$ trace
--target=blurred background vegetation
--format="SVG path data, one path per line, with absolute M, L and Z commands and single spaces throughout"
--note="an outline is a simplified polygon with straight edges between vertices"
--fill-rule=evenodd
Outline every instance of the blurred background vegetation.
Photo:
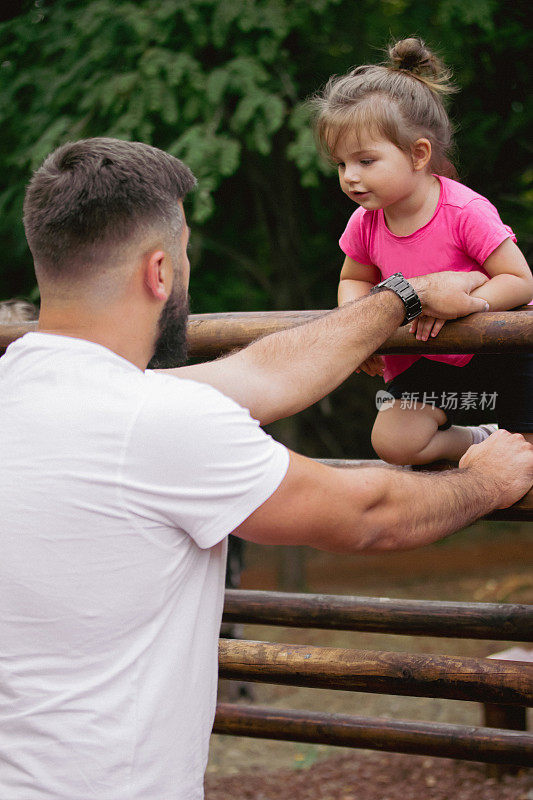
M 38 0 L 2 5 L 0 29 L 0 299 L 24 297 L 39 301 L 20 217 L 24 190 L 32 171 L 54 147 L 66 141 L 97 135 L 147 141 L 183 159 L 196 172 L 200 187 L 188 201 L 187 213 L 193 228 L 191 294 L 193 312 L 321 308 L 333 308 L 342 255 L 336 243 L 354 206 L 338 189 L 334 172 L 317 157 L 304 101 L 334 73 L 342 73 L 353 65 L 381 60 L 388 40 L 418 33 L 452 68 L 461 90 L 450 109 L 456 128 L 456 163 L 463 181 L 495 202 L 504 221 L 512 226 L 526 255 L 532 254 L 533 228 L 527 209 L 533 196 L 533 178 L 527 134 L 532 112 L 526 104 L 531 34 L 523 0 L 251 0 L 92 0 Z M 273 433 L 290 445 L 313 456 L 370 457 L 369 434 L 379 380 L 357 375 L 338 391 L 297 418 L 278 424 Z

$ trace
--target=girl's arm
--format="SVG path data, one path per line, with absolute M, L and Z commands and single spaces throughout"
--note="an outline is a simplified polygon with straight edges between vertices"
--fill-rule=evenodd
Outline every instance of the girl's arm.
M 472 296 L 482 298 L 488 302 L 490 311 L 508 310 L 530 302 L 533 298 L 533 276 L 527 262 L 520 250 L 510 237 L 501 243 L 483 263 L 483 268 L 491 278 L 485 284 L 472 292 Z M 413 321 L 409 331 L 414 334 L 418 340 L 427 341 L 429 337 L 436 337 L 444 324 L 444 320 L 421 316 Z
M 340 306 L 347 302 L 355 300 L 367 295 L 373 287 L 380 281 L 381 277 L 379 269 L 372 265 L 363 265 L 347 256 L 342 267 L 338 291 L 338 305 Z M 373 377 L 383 375 L 384 369 L 383 357 L 376 355 L 371 355 L 355 370 L 357 374 L 362 371 Z
M 508 238 L 498 246 L 482 265 L 491 279 L 481 287 L 472 292 L 472 296 L 484 299 L 490 304 L 490 311 L 508 310 L 530 302 L 533 298 L 533 276 L 526 260 L 522 253 L 512 239 Z
M 372 265 L 363 265 L 346 256 L 341 272 L 338 290 L 338 305 L 340 306 L 347 302 L 357 299 L 368 294 L 373 287 L 381 280 L 380 272 L 378 268 Z

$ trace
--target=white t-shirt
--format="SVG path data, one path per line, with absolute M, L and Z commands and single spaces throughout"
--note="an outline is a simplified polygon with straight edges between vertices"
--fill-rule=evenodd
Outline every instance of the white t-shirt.
M 203 797 L 203 779 L 216 700 L 217 642 L 223 602 L 226 536 L 275 491 L 288 466 L 288 451 L 264 433 L 246 410 L 207 385 L 141 370 L 109 349 L 85 340 L 31 332 L 11 345 L 0 363 L 0 797 L 5 800 L 195 800 Z

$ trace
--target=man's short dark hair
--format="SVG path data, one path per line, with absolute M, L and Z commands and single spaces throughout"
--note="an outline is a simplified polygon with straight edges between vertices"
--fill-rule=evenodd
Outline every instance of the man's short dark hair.
M 177 236 L 182 222 L 178 204 L 194 186 L 196 181 L 190 169 L 178 159 L 150 145 L 107 138 L 92 138 L 62 145 L 48 156 L 42 165 L 34 174 L 27 189 L 24 204 L 24 222 L 27 239 L 35 261 L 36 271 L 50 278 L 79 278 L 94 266 L 109 261 L 117 247 L 138 236 L 145 229 L 155 228 Z

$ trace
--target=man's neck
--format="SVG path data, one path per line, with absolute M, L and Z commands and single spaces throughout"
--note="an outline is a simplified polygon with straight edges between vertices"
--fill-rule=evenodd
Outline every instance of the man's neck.
M 114 319 L 111 323 L 106 319 L 88 319 L 85 315 L 78 313 L 73 309 L 49 309 L 43 308 L 40 313 L 37 331 L 82 339 L 104 346 L 129 361 L 144 372 L 151 357 L 151 343 L 147 343 L 147 338 L 143 333 L 140 325 L 135 329 L 127 319 L 126 325 L 118 327 Z

